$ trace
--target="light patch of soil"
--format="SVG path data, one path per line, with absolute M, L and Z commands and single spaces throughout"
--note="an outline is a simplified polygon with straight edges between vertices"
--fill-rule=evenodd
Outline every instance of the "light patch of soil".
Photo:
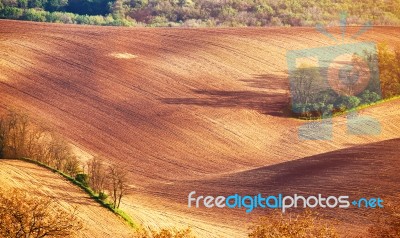
M 135 55 L 128 53 L 111 53 L 110 56 L 113 57 L 120 59 L 132 59 L 137 58 L 137 55 Z

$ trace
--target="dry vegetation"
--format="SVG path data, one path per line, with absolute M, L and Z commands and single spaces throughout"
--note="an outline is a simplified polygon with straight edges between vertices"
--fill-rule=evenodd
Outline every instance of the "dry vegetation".
M 380 78 L 383 96 L 387 98 L 400 95 L 400 46 L 397 45 L 395 49 L 391 49 L 393 48 L 384 43 L 379 45 L 378 51 L 379 53 L 379 62 Z
M 82 225 L 76 216 L 74 211 L 68 212 L 55 205 L 53 201 L 49 198 L 45 199 L 34 196 L 22 192 L 18 190 L 12 190 L 8 191 L 0 192 L 0 236 L 6 238 L 31 238 L 54 237 L 76 237 L 76 234 L 82 229 Z
M 339 233 L 336 230 L 334 222 L 322 219 L 318 214 L 307 209 L 305 212 L 298 214 L 283 214 L 279 212 L 260 218 L 258 222 L 252 226 L 250 228 L 249 238 L 330 238 L 336 238 L 340 237 Z M 358 238 L 395 238 L 400 236 L 400 219 L 399 206 L 395 205 L 388 205 L 383 211 L 379 211 L 380 216 L 375 214 L 372 222 L 374 223 L 365 229 L 368 229 L 368 233 L 364 235 L 356 235 L 346 234 L 345 237 Z
M 62 139 L 48 130 L 32 123 L 26 114 L 10 111 L 6 114 L 0 116 L 0 158 L 28 158 L 45 164 L 56 169 L 74 176 L 79 172 L 79 163 L 76 157 L 72 152 L 67 142 Z
M 195 237 L 192 233 L 190 228 L 182 229 L 180 230 L 175 228 L 171 228 L 167 229 L 168 228 L 164 228 L 158 231 L 153 230 L 147 231 L 143 230 L 138 232 L 135 236 L 134 238 L 195 238 Z
M 286 238 L 302 238 L 300 237 L 309 238 L 335 238 L 339 237 L 333 225 L 329 224 L 325 224 L 317 215 L 309 211 L 307 211 L 302 214 L 298 215 L 287 215 L 285 216 L 281 213 L 277 214 L 273 214 L 269 216 L 264 217 L 260 219 L 259 223 L 253 226 L 249 234 L 249 238 L 275 238 L 279 237 Z

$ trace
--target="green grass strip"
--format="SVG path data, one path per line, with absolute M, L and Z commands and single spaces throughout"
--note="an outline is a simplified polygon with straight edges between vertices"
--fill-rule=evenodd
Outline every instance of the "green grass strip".
M 120 209 L 116 208 L 114 208 L 112 204 L 105 201 L 101 200 L 97 194 L 89 187 L 84 186 L 84 185 L 72 177 L 58 170 L 38 161 L 26 158 L 21 158 L 17 159 L 14 159 L 34 164 L 47 169 L 53 172 L 62 176 L 72 183 L 80 188 L 89 195 L 92 199 L 98 203 L 103 207 L 106 208 L 115 214 L 123 219 L 128 225 L 136 230 L 140 230 L 140 226 L 136 223 L 133 220 L 130 216 Z

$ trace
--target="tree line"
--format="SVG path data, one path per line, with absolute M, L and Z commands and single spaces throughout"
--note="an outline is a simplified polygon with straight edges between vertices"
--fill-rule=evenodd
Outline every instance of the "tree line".
M 99 198 L 103 201 L 110 197 L 114 208 L 119 208 L 122 199 L 128 192 L 128 173 L 120 164 L 112 163 L 107 165 L 101 157 L 95 157 L 90 160 L 86 164 L 82 164 L 73 151 L 69 143 L 53 132 L 49 129 L 36 124 L 25 114 L 13 111 L 9 111 L 8 113 L 0 117 L 0 158 L 27 158 L 39 162 L 64 173 L 74 178 L 84 186 L 89 188 L 99 195 Z
M 317 24 L 333 25 L 337 21 L 339 12 L 344 11 L 349 13 L 348 24 L 362 24 L 369 21 L 377 25 L 400 25 L 400 2 L 396 0 L 321 0 L 226 0 L 222 1 L 208 0 L 0 0 L 0 18 L 6 18 L 38 21 L 101 25 L 130 25 L 153 26 L 187 26 L 191 27 L 206 26 L 313 26 Z

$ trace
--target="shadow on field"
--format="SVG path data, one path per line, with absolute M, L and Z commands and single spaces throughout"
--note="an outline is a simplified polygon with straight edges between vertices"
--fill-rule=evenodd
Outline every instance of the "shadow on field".
M 289 82 L 287 76 L 284 76 L 276 74 L 263 74 L 261 75 L 257 75 L 250 79 L 246 79 L 240 80 L 245 83 L 246 83 L 248 87 L 260 89 L 265 90 L 289 90 Z
M 251 79 L 240 80 L 246 83 L 246 86 L 252 88 L 257 88 L 257 90 L 226 90 L 200 89 L 192 90 L 195 96 L 184 98 L 165 98 L 159 99 L 164 103 L 169 104 L 202 106 L 206 107 L 223 108 L 234 108 L 255 110 L 263 114 L 280 117 L 287 117 L 288 113 L 289 99 L 287 78 L 279 77 L 272 75 L 259 75 Z

